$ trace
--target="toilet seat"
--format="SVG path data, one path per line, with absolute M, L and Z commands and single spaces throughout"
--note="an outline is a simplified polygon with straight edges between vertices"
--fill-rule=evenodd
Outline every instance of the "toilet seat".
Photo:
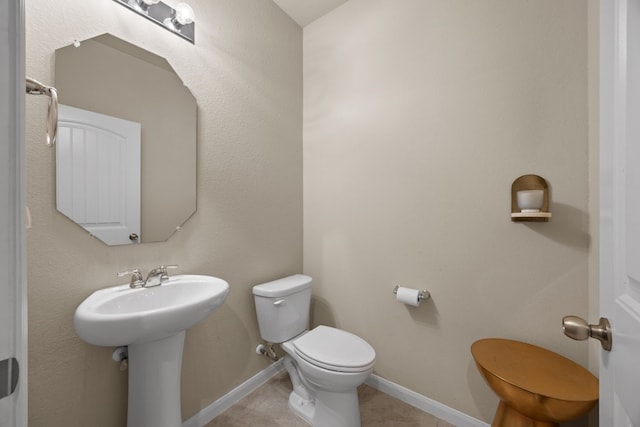
M 361 372 L 371 369 L 375 362 L 375 350 L 363 339 L 349 332 L 326 326 L 321 325 L 293 340 L 292 344 L 296 354 L 302 359 L 311 364 L 328 370 L 340 372 Z

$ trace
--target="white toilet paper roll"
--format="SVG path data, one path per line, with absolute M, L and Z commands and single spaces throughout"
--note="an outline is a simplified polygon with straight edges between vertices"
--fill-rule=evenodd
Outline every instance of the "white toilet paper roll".
M 422 302 L 419 298 L 420 291 L 415 289 L 408 288 L 402 287 L 398 287 L 397 291 L 396 296 L 397 301 L 407 305 L 416 306 L 420 306 Z

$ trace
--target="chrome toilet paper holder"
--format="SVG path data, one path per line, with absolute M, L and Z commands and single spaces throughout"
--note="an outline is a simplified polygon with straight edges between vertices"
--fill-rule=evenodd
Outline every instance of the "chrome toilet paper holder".
M 418 301 L 420 302 L 429 298 L 430 297 L 430 293 L 426 290 L 420 290 L 418 294 Z M 396 295 L 400 286 L 398 285 L 396 285 L 393 290 L 393 294 Z

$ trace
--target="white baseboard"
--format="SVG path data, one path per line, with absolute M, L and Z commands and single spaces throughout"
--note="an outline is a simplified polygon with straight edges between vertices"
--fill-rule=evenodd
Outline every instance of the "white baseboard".
M 183 427 L 203 427 L 219 415 L 243 398 L 265 383 L 275 375 L 284 370 L 283 358 L 264 369 L 206 407 L 183 423 Z
M 399 400 L 448 422 L 458 427 L 490 427 L 488 424 L 452 408 L 376 375 L 371 375 L 366 383 L 370 386 Z M 284 370 L 283 359 L 270 365 L 231 391 L 209 405 L 183 423 L 183 427 L 202 427 L 256 389 L 265 383 L 274 376 Z
M 372 374 L 366 382 L 366 384 L 399 400 L 450 423 L 458 427 L 488 427 L 490 425 L 466 414 L 420 394 L 392 382 L 376 375 Z

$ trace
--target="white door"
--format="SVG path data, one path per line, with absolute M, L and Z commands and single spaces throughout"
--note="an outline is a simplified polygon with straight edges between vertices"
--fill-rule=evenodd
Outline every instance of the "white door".
M 27 393 L 25 321 L 25 312 L 23 303 L 25 294 L 24 253 L 23 205 L 24 190 L 23 183 L 23 132 L 22 127 L 25 85 L 24 68 L 22 1 L 1 1 L 0 6 L 0 94 L 0 177 L 0 427 L 26 426 L 26 397 Z
M 612 352 L 602 351 L 600 366 L 600 427 L 640 426 L 640 0 L 602 0 L 600 4 L 600 145 L 600 198 L 600 237 L 600 315 L 609 319 L 613 331 Z
M 141 124 L 65 105 L 59 105 L 58 137 L 56 153 L 56 173 L 57 209 L 93 235 L 109 245 L 117 245 L 138 243 L 140 235 L 140 202 L 141 171 L 140 156 Z

